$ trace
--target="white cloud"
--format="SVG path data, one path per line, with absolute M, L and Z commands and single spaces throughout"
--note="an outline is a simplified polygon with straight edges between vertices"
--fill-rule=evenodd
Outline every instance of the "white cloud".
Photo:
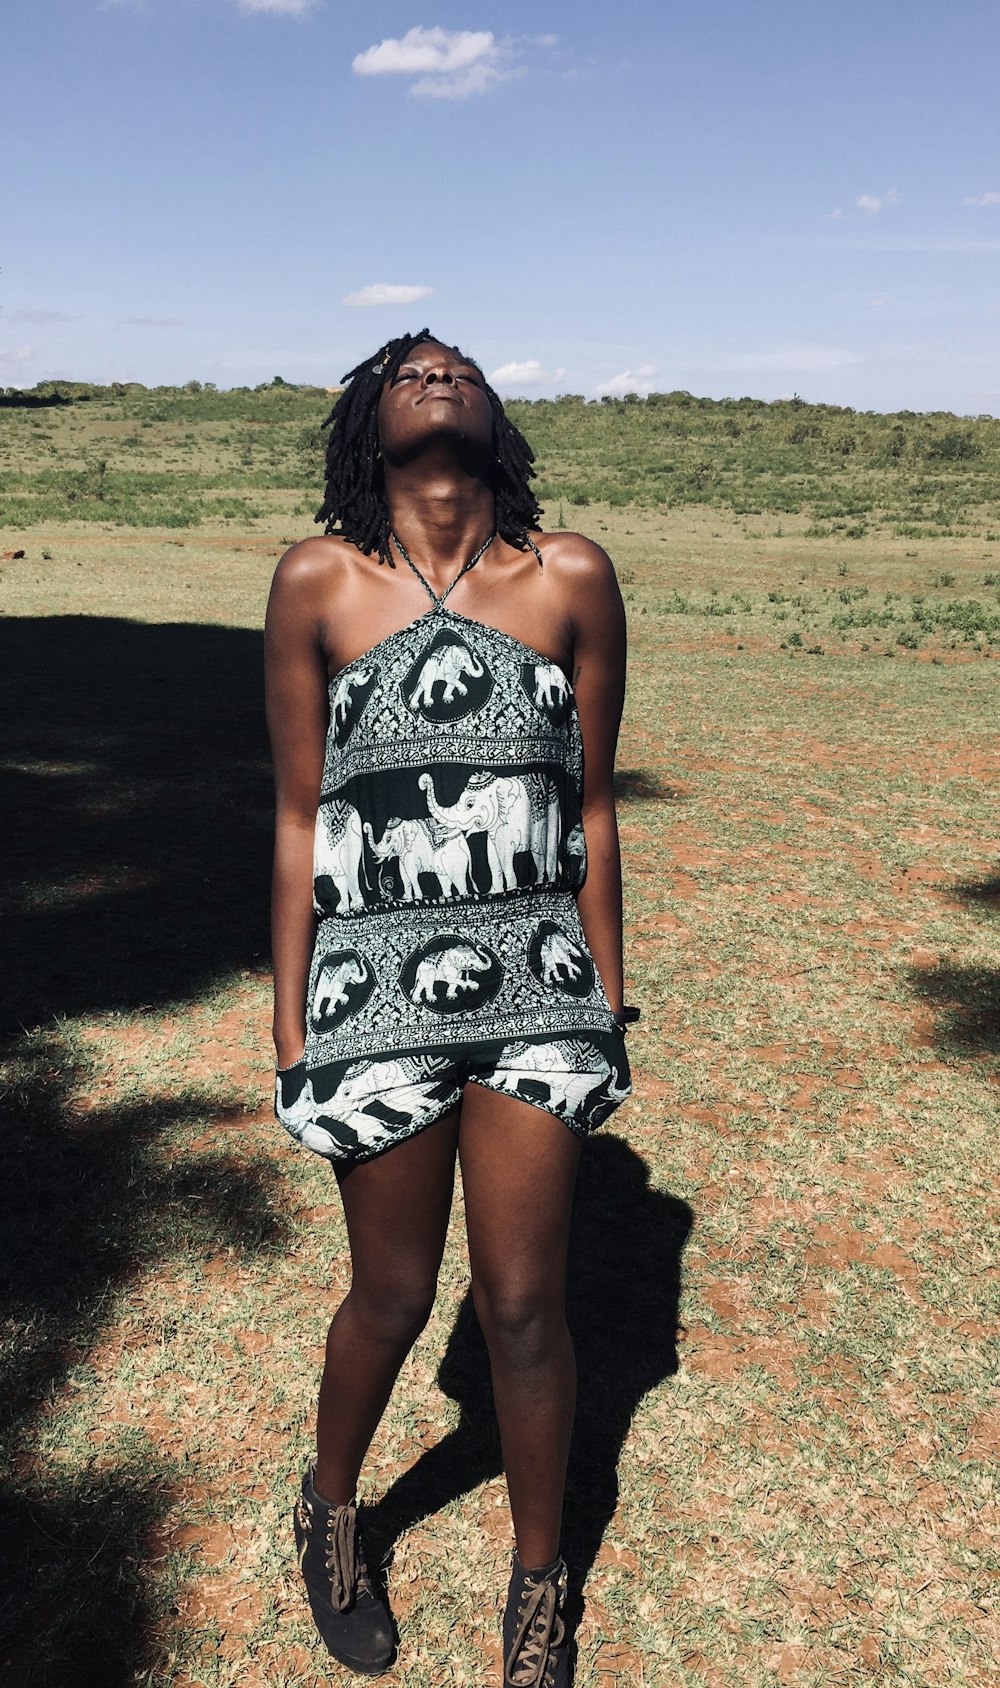
M 845 214 L 841 208 L 837 208 L 828 214 L 828 220 L 843 220 Z
M 984 206 L 1000 205 L 1000 191 L 988 191 L 981 194 L 972 196 L 966 196 L 963 202 L 967 205 Z
M 405 305 L 411 304 L 433 292 L 431 286 L 380 284 L 371 284 L 344 296 L 341 301 L 343 305 L 351 307 L 379 307 Z
M 881 195 L 863 194 L 857 197 L 855 202 L 859 209 L 870 215 L 876 214 L 883 209 L 894 206 L 899 203 L 899 193 L 894 187 Z
M 649 364 L 637 365 L 635 370 L 625 370 L 597 388 L 598 395 L 620 396 L 632 392 L 644 395 L 653 390 L 652 378 L 656 373 L 656 366 Z
M 120 318 L 121 323 L 126 326 L 156 329 L 171 329 L 181 326 L 181 319 L 170 317 L 149 316 L 138 315 Z
M 496 50 L 496 40 L 491 31 L 449 31 L 440 27 L 426 28 L 416 25 L 401 38 L 389 38 L 357 55 L 352 62 L 352 68 L 358 75 L 409 74 L 428 72 L 447 73 L 462 70 Z
M 723 357 L 718 360 L 720 367 L 750 371 L 823 372 L 853 366 L 863 361 L 859 355 L 842 348 L 819 343 L 790 343 L 767 352 L 738 354 L 728 358 Z
M 315 0 L 238 0 L 239 10 L 250 13 L 268 13 L 292 16 L 302 16 L 314 8 Z
M 401 38 L 387 38 L 354 57 L 352 68 L 357 75 L 368 76 L 392 74 L 415 77 L 409 91 L 417 97 L 459 99 L 487 91 L 490 87 L 524 73 L 523 67 L 516 62 L 525 45 L 552 46 L 555 36 L 497 39 L 491 31 L 449 30 L 439 27 L 414 26 Z
M 490 384 L 499 391 L 510 393 L 519 393 L 528 388 L 556 382 L 565 377 L 566 369 L 561 367 L 551 371 L 547 370 L 535 358 L 521 361 L 514 360 L 499 367 L 489 376 Z
M 418 97 L 444 99 L 464 99 L 474 94 L 483 93 L 496 84 L 524 74 L 523 68 L 505 65 L 499 55 L 495 58 L 482 59 L 454 74 L 422 76 L 411 85 L 410 93 Z

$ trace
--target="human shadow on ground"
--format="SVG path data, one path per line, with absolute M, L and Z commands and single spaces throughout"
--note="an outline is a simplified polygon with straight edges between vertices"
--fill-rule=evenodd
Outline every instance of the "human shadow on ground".
M 261 704 L 260 635 L 219 627 L 150 625 L 107 618 L 57 617 L 0 622 L 0 803 L 13 840 L 6 856 L 3 1048 L 11 1074 L 4 1099 L 7 1130 L 0 1195 L 0 1279 L 9 1334 L 0 1357 L 0 1431 L 11 1452 L 0 1486 L 0 1680 L 43 1688 L 127 1688 L 155 1652 L 154 1605 L 142 1571 L 178 1475 L 134 1423 L 108 1427 L 108 1440 L 91 1447 L 85 1419 L 75 1416 L 79 1446 L 54 1446 L 52 1432 L 67 1388 L 84 1400 L 93 1380 L 86 1359 L 117 1318 L 131 1282 L 194 1249 L 209 1256 L 229 1247 L 246 1260 L 284 1246 L 287 1232 L 276 1173 L 266 1161 L 178 1149 L 176 1135 L 218 1113 L 218 1097 L 192 1084 L 183 1095 L 103 1102 L 61 1019 L 84 1013 L 127 1014 L 195 997 L 238 968 L 255 966 L 266 954 L 267 878 L 271 804 Z
M 619 1457 L 638 1405 L 646 1393 L 676 1371 L 682 1253 L 694 1218 L 688 1204 L 650 1186 L 647 1163 L 624 1141 L 609 1132 L 587 1140 L 581 1159 L 570 1246 L 568 1308 L 578 1361 L 578 1404 L 568 1473 L 563 1545 L 578 1614 L 580 1592 L 617 1505 Z M 404 1531 L 502 1471 L 485 1343 L 468 1293 L 460 1307 L 438 1376 L 442 1391 L 461 1405 L 460 1423 L 401 1476 L 369 1513 L 367 1527 L 374 1550 L 384 1557 Z
M 931 967 L 911 967 L 907 975 L 913 992 L 933 1004 L 938 1011 L 934 1037 L 935 1044 L 942 1053 L 973 1058 L 1000 1054 L 1000 968 L 975 964 L 965 965 L 943 962 Z M 1000 921 L 1000 878 L 1000 874 L 958 882 L 948 887 L 948 895 L 963 904 L 976 918 L 995 925 Z

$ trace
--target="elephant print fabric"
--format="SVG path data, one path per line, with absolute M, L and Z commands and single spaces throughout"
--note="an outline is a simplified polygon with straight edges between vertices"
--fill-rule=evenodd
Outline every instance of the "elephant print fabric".
M 587 873 L 582 814 L 582 745 L 573 689 L 563 669 L 513 636 L 461 616 L 437 601 L 427 614 L 377 644 L 330 681 L 330 718 L 314 846 L 314 907 L 319 917 L 308 985 L 306 1051 L 302 1061 L 276 1077 L 276 1112 L 293 1137 L 337 1163 L 368 1159 L 454 1108 L 470 1079 L 551 1112 L 579 1133 L 599 1125 L 629 1092 L 625 1048 L 580 926 L 575 898 Z

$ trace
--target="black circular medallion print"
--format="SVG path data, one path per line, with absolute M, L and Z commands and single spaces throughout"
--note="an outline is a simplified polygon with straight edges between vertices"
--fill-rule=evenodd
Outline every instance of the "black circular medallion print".
M 310 1019 L 314 1031 L 321 1034 L 332 1031 L 363 1007 L 375 986 L 375 975 L 369 963 L 355 949 L 341 949 L 322 956 L 310 1000 Z
M 528 966 L 536 978 L 545 986 L 553 987 L 573 998 L 582 999 L 590 995 L 595 986 L 595 969 L 588 952 L 554 921 L 543 920 L 537 926 L 528 946 Z
M 497 996 L 505 972 L 498 957 L 488 945 L 459 934 L 450 933 L 438 935 L 410 954 L 400 971 L 400 986 L 412 1004 L 446 1016 L 469 1012 L 481 1007 Z
M 440 630 L 427 644 L 403 679 L 401 689 L 406 706 L 434 723 L 451 723 L 478 712 L 487 702 L 493 690 L 493 676 L 483 657 L 475 652 L 462 636 L 447 627 Z

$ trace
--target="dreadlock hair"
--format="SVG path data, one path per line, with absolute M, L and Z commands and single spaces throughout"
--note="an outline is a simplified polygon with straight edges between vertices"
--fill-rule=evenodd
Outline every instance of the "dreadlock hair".
M 390 522 L 381 458 L 378 451 L 377 408 L 384 386 L 392 383 L 405 360 L 419 343 L 438 340 L 427 329 L 391 340 L 343 377 L 345 388 L 322 426 L 331 428 L 326 451 L 325 499 L 315 518 L 328 534 L 336 532 L 366 554 L 377 551 L 379 562 L 396 567 L 390 548 Z M 541 509 L 528 483 L 534 476 L 534 454 L 523 435 L 506 416 L 502 401 L 483 378 L 493 417 L 493 458 L 490 482 L 494 495 L 496 528 L 501 537 L 519 549 L 528 549 L 528 530 L 537 528 Z

